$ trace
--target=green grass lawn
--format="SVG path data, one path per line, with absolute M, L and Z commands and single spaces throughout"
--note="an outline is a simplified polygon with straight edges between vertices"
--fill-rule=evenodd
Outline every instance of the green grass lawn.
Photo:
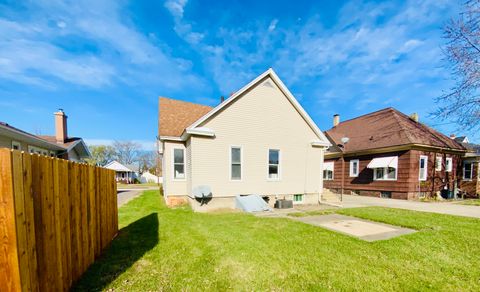
M 340 213 L 416 229 L 420 232 L 384 241 L 368 242 L 285 218 L 262 218 L 240 213 L 222 213 L 208 214 L 194 213 L 189 208 L 167 209 L 157 191 L 147 191 L 118 210 L 121 231 L 109 248 L 98 261 L 94 263 L 73 289 L 79 291 L 112 289 L 122 291 L 193 290 L 366 290 L 370 291 L 413 290 L 441 290 L 445 291 L 480 290 L 480 220 L 444 215 L 385 208 L 362 208 L 339 210 Z
M 139 188 L 154 187 L 158 187 L 160 186 L 156 183 L 152 183 L 134 184 L 127 184 L 117 183 L 117 189 L 135 189 Z

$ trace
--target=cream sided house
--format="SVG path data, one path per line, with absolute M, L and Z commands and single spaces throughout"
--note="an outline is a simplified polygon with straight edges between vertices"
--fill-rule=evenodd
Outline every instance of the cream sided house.
M 292 199 L 296 204 L 309 203 L 318 203 L 323 189 L 322 175 L 324 151 L 331 144 L 271 68 L 214 108 L 207 106 L 160 97 L 159 102 L 159 150 L 162 164 L 164 194 L 167 204 L 172 205 L 184 202 L 190 203 L 195 210 L 206 210 L 216 208 L 235 208 L 235 196 L 255 194 L 261 196 L 272 206 L 277 199 Z M 212 196 L 210 200 L 199 200 L 198 196 L 199 190 L 208 190 Z

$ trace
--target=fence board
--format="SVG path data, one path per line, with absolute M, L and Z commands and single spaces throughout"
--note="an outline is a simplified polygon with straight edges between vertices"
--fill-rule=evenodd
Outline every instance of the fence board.
M 9 291 L 67 291 L 109 243 L 118 231 L 118 224 L 116 200 L 116 188 L 113 171 L 101 168 L 0 148 L 0 284 Z

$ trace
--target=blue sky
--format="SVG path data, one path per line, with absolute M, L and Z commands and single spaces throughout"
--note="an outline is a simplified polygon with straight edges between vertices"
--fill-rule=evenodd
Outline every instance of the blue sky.
M 441 28 L 448 19 L 457 15 L 459 8 L 457 1 L 428 0 L 424 1 L 293 1 L 244 1 L 200 1 L 194 0 L 140 1 L 14 1 L 0 2 L 0 120 L 34 133 L 49 134 L 54 132 L 53 113 L 57 108 L 63 108 L 69 116 L 69 134 L 82 137 L 93 144 L 108 140 L 135 140 L 151 145 L 157 133 L 158 95 L 216 106 L 221 95 L 227 96 L 270 67 L 274 69 L 323 131 L 331 128 L 332 114 L 339 113 L 343 120 L 386 107 L 392 106 L 408 114 L 418 111 L 421 120 L 448 134 L 456 129 L 455 125 L 432 119 L 427 114 L 436 108 L 433 99 L 451 86 L 450 72 L 445 69 L 441 47 L 443 43 Z

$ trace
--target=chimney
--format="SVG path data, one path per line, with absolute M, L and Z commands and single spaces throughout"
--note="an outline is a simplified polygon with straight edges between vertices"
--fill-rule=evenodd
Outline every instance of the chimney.
M 456 137 L 456 135 L 454 134 L 450 134 L 450 138 L 453 139 L 457 138 Z
M 335 114 L 333 117 L 333 125 L 334 127 L 338 125 L 340 122 L 340 118 L 339 114 Z
M 416 113 L 412 113 L 410 116 L 410 118 L 414 121 L 418 123 L 419 119 L 419 115 Z
M 59 143 L 64 143 L 68 137 L 67 132 L 67 117 L 62 109 L 59 109 L 58 111 L 54 113 L 55 117 L 55 132 L 56 142 Z

